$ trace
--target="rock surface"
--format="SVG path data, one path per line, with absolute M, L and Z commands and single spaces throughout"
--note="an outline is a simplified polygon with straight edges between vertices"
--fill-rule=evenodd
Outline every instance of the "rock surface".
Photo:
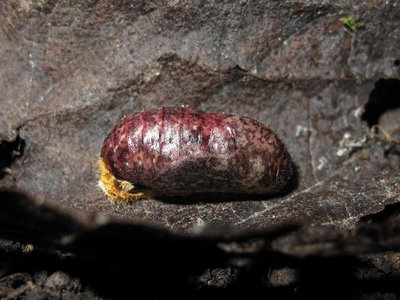
M 276 252 L 291 256 L 374 253 L 386 250 L 399 251 L 400 245 L 395 230 L 399 224 L 398 205 L 400 201 L 399 148 L 398 136 L 371 133 L 370 127 L 380 118 L 369 112 L 399 108 L 400 72 L 400 3 L 394 0 L 358 1 L 254 1 L 250 0 L 224 1 L 100 1 L 6 0 L 0 3 L 0 147 L 1 187 L 28 193 L 46 213 L 32 206 L 15 206 L 0 215 L 2 237 L 41 245 L 46 248 L 67 246 L 67 251 L 84 251 L 75 244 L 75 234 L 95 230 L 112 220 L 113 224 L 141 224 L 162 229 L 171 234 L 199 234 L 204 238 L 240 233 L 270 232 L 293 225 L 304 226 L 288 235 L 265 239 Z M 166 201 L 150 199 L 119 208 L 108 201 L 97 186 L 96 163 L 104 137 L 124 115 L 145 109 L 183 105 L 206 111 L 233 113 L 253 118 L 268 125 L 283 141 L 296 164 L 297 174 L 289 192 L 265 199 L 250 196 L 246 198 L 224 197 L 218 199 L 194 198 L 182 203 L 178 199 Z M 296 270 L 295 284 L 311 282 L 307 266 L 300 263 L 290 266 L 285 259 L 284 264 L 273 268 Z M 11 291 L 3 296 L 21 295 L 31 288 L 32 275 L 16 273 L 24 283 L 20 292 Z M 217 270 L 229 270 L 220 264 L 214 267 L 207 265 L 196 274 L 218 274 Z M 32 217 L 39 230 L 30 232 L 23 220 Z M 378 298 L 380 292 L 390 298 L 394 290 L 389 287 L 386 291 L 376 290 L 368 295 Z M 333 268 L 346 265 L 345 261 L 336 265 L 312 261 L 317 265 Z M 350 28 L 340 20 L 348 16 L 356 23 Z M 55 206 L 67 220 L 57 215 L 47 219 Z M 69 217 L 85 224 L 68 227 Z M 247 263 L 243 257 L 234 260 L 239 266 Z M 389 264 L 395 266 L 395 258 L 388 258 Z M 64 221 L 51 226 L 59 217 Z M 374 276 L 360 270 L 363 276 Z M 283 286 L 293 287 L 289 280 Z M 47 236 L 43 241 L 38 232 Z

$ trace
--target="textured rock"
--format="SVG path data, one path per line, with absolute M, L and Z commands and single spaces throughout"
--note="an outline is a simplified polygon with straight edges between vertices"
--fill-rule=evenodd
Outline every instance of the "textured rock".
M 214 2 L 172 1 L 49 1 L 7 1 L 0 2 L 0 100 L 2 112 L 0 116 L 0 138 L 12 142 L 18 133 L 26 145 L 23 155 L 10 165 L 16 181 L 5 175 L 0 184 L 25 190 L 76 215 L 86 217 L 92 214 L 100 214 L 161 227 L 178 232 L 196 232 L 207 227 L 238 228 L 248 230 L 263 229 L 279 224 L 301 222 L 307 226 L 327 224 L 341 228 L 353 228 L 363 216 L 381 211 L 387 204 L 399 202 L 399 195 L 397 159 L 387 160 L 398 156 L 389 143 L 370 137 L 368 124 L 361 119 L 362 112 L 379 78 L 395 80 L 399 74 L 399 1 L 241 1 Z M 286 146 L 296 166 L 296 176 L 290 193 L 264 197 L 257 196 L 240 199 L 233 197 L 212 199 L 204 197 L 183 203 L 145 200 L 128 207 L 118 208 L 108 201 L 97 187 L 97 161 L 102 143 L 112 127 L 126 114 L 147 109 L 186 105 L 195 109 L 241 115 L 258 120 L 274 130 Z M 357 19 L 357 25 L 352 32 L 339 20 L 346 16 Z
M 400 210 L 399 144 L 395 118 L 387 117 L 387 109 L 398 109 L 400 58 L 399 0 L 358 1 L 354 0 L 236 1 L 149 1 L 1 0 L 0 8 L 0 186 L 12 188 L 9 192 L 0 192 L 0 239 L 0 276 L 0 297 L 12 299 L 125 299 L 145 294 L 149 299 L 180 298 L 175 293 L 190 291 L 189 298 L 216 298 L 216 290 L 223 290 L 225 297 L 249 299 L 332 298 L 399 298 Z M 97 162 L 103 141 L 113 126 L 127 114 L 148 109 L 183 105 L 199 110 L 233 114 L 253 118 L 272 128 L 286 146 L 296 167 L 295 175 L 286 192 L 267 197 L 255 195 L 246 198 L 201 196 L 166 200 L 147 199 L 128 206 L 115 206 L 98 189 Z M 370 127 L 379 123 L 389 135 L 371 134 Z M 82 287 L 73 280 L 54 278 L 63 272 L 82 280 Z M 343 18 L 355 20 L 352 29 L 342 23 Z

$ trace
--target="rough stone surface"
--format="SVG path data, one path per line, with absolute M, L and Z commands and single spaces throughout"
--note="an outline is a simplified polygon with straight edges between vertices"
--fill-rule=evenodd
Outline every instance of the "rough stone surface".
M 2 238 L 38 245 L 50 251 L 46 256 L 50 275 L 62 264 L 49 249 L 62 249 L 95 257 L 99 250 L 110 251 L 100 240 L 108 240 L 124 254 L 121 240 L 126 242 L 124 234 L 149 234 L 145 229 L 131 230 L 138 223 L 162 229 L 169 233 L 200 234 L 207 246 L 217 235 L 220 243 L 236 231 L 252 235 L 261 232 L 276 232 L 263 238 L 267 249 L 252 260 L 247 257 L 224 257 L 224 261 L 253 270 L 247 278 L 241 270 L 233 286 L 227 287 L 234 296 L 245 281 L 254 298 L 300 296 L 326 298 L 325 287 L 340 299 L 345 295 L 389 298 L 400 294 L 394 280 L 398 274 L 382 267 L 382 260 L 367 260 L 370 265 L 364 273 L 361 253 L 399 252 L 400 246 L 398 237 L 400 189 L 398 132 L 383 135 L 369 129 L 374 124 L 364 110 L 373 102 L 375 112 L 388 99 L 398 107 L 400 64 L 400 3 L 394 0 L 356 1 L 332 0 L 276 1 L 146 1 L 0 0 L 0 187 L 9 187 L 12 191 L 1 195 L 0 232 Z M 123 116 L 145 109 L 183 105 L 206 111 L 231 113 L 253 118 L 269 126 L 282 139 L 296 166 L 296 173 L 291 192 L 270 197 L 235 198 L 230 196 L 213 199 L 198 197 L 184 202 L 147 199 L 128 206 L 115 206 L 107 200 L 97 186 L 96 164 L 104 138 Z M 7 291 L 1 297 L 35 299 L 61 296 L 35 283 L 34 275 L 42 271 L 25 250 L 15 255 L 30 260 L 29 269 L 18 264 L 18 259 L 6 255 L 2 283 Z M 96 293 L 112 297 L 103 290 L 106 280 L 112 280 L 118 266 L 123 269 L 125 278 L 131 278 L 131 270 L 122 267 L 138 264 L 109 260 L 105 270 L 112 276 L 104 279 L 95 275 L 104 272 L 96 262 L 82 264 L 94 270 L 92 277 L 78 271 L 81 261 L 76 259 L 72 269 L 96 289 Z M 295 287 L 290 284 L 273 293 L 267 287 L 254 286 L 250 278 L 263 283 L 270 264 L 275 269 L 292 268 L 297 271 Z M 196 265 L 179 251 L 186 264 L 169 259 L 180 266 L 184 279 L 174 277 L 179 283 L 193 275 L 226 268 L 226 264 L 214 261 Z M 142 271 L 170 248 L 167 243 L 161 255 L 153 244 L 143 257 Z M 174 249 L 196 249 L 197 241 L 180 240 Z M 121 295 L 131 283 L 117 276 L 113 283 L 118 285 Z M 161 272 L 143 277 L 159 283 L 170 275 Z M 277 229 L 295 224 L 303 227 L 285 235 Z M 356 24 L 351 29 L 339 20 L 343 17 L 352 17 Z M 355 275 L 357 271 L 376 281 L 376 286 Z M 15 253 L 15 247 L 0 243 L 2 251 Z M 93 298 L 90 289 L 84 289 L 79 296 Z M 392 92 L 382 86 L 381 82 L 390 82 Z M 374 276 L 383 270 L 386 280 Z M 311 290 L 310 286 L 318 286 L 320 293 Z M 88 245 L 78 236 L 94 242 Z M 130 250 L 138 244 L 131 240 Z M 210 252 L 215 260 L 220 255 Z M 54 206 L 62 212 L 54 214 Z M 394 257 L 388 264 L 396 265 Z
M 2 114 L 0 118 L 1 137 L 10 141 L 18 134 L 25 142 L 24 155 L 12 165 L 16 181 L 3 180 L 1 184 L 27 191 L 75 214 L 86 216 L 96 213 L 167 228 L 181 232 L 195 232 L 204 225 L 221 225 L 248 229 L 261 228 L 270 224 L 301 221 L 307 223 L 333 223 L 352 226 L 361 217 L 398 200 L 397 174 L 382 170 L 367 158 L 353 155 L 356 149 L 371 147 L 366 143 L 369 129 L 360 117 L 374 83 L 379 77 L 394 78 L 399 74 L 398 31 L 395 20 L 399 9 L 397 1 L 375 1 L 374 5 L 343 1 L 299 1 L 295 2 L 271 1 L 264 3 L 245 1 L 195 4 L 189 1 L 169 2 L 115 2 L 102 0 L 83 4 L 72 1 L 25 1 L 21 2 L 3 1 L 0 5 L 0 53 L 2 58 L 0 72 Z M 185 105 L 208 111 L 232 113 L 251 117 L 269 126 L 282 138 L 297 167 L 294 193 L 267 199 L 226 199 L 216 204 L 204 199 L 198 199 L 189 205 L 147 200 L 125 207 L 116 207 L 105 198 L 97 187 L 96 163 L 104 137 L 124 115 L 143 109 Z M 353 16 L 358 22 L 352 32 L 339 20 L 341 16 Z M 385 26 L 379 22 L 384 14 Z

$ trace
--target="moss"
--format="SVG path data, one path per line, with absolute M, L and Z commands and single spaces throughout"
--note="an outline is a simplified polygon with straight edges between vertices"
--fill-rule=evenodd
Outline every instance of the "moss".
M 359 27 L 359 23 L 357 19 L 357 18 L 350 16 L 344 16 L 339 19 L 342 23 L 344 25 L 352 31 L 354 31 Z

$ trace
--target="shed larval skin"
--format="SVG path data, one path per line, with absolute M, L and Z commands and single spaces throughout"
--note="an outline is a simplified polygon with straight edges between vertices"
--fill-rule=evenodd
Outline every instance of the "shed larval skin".
M 261 123 L 250 118 L 229 114 L 204 112 L 186 108 L 161 108 L 131 114 L 123 119 L 106 138 L 103 145 L 99 162 L 100 185 L 106 194 L 113 200 L 126 202 L 136 199 L 158 196 L 168 196 L 187 195 L 193 193 L 268 194 L 277 192 L 285 186 L 292 174 L 292 165 L 289 154 L 275 133 Z

